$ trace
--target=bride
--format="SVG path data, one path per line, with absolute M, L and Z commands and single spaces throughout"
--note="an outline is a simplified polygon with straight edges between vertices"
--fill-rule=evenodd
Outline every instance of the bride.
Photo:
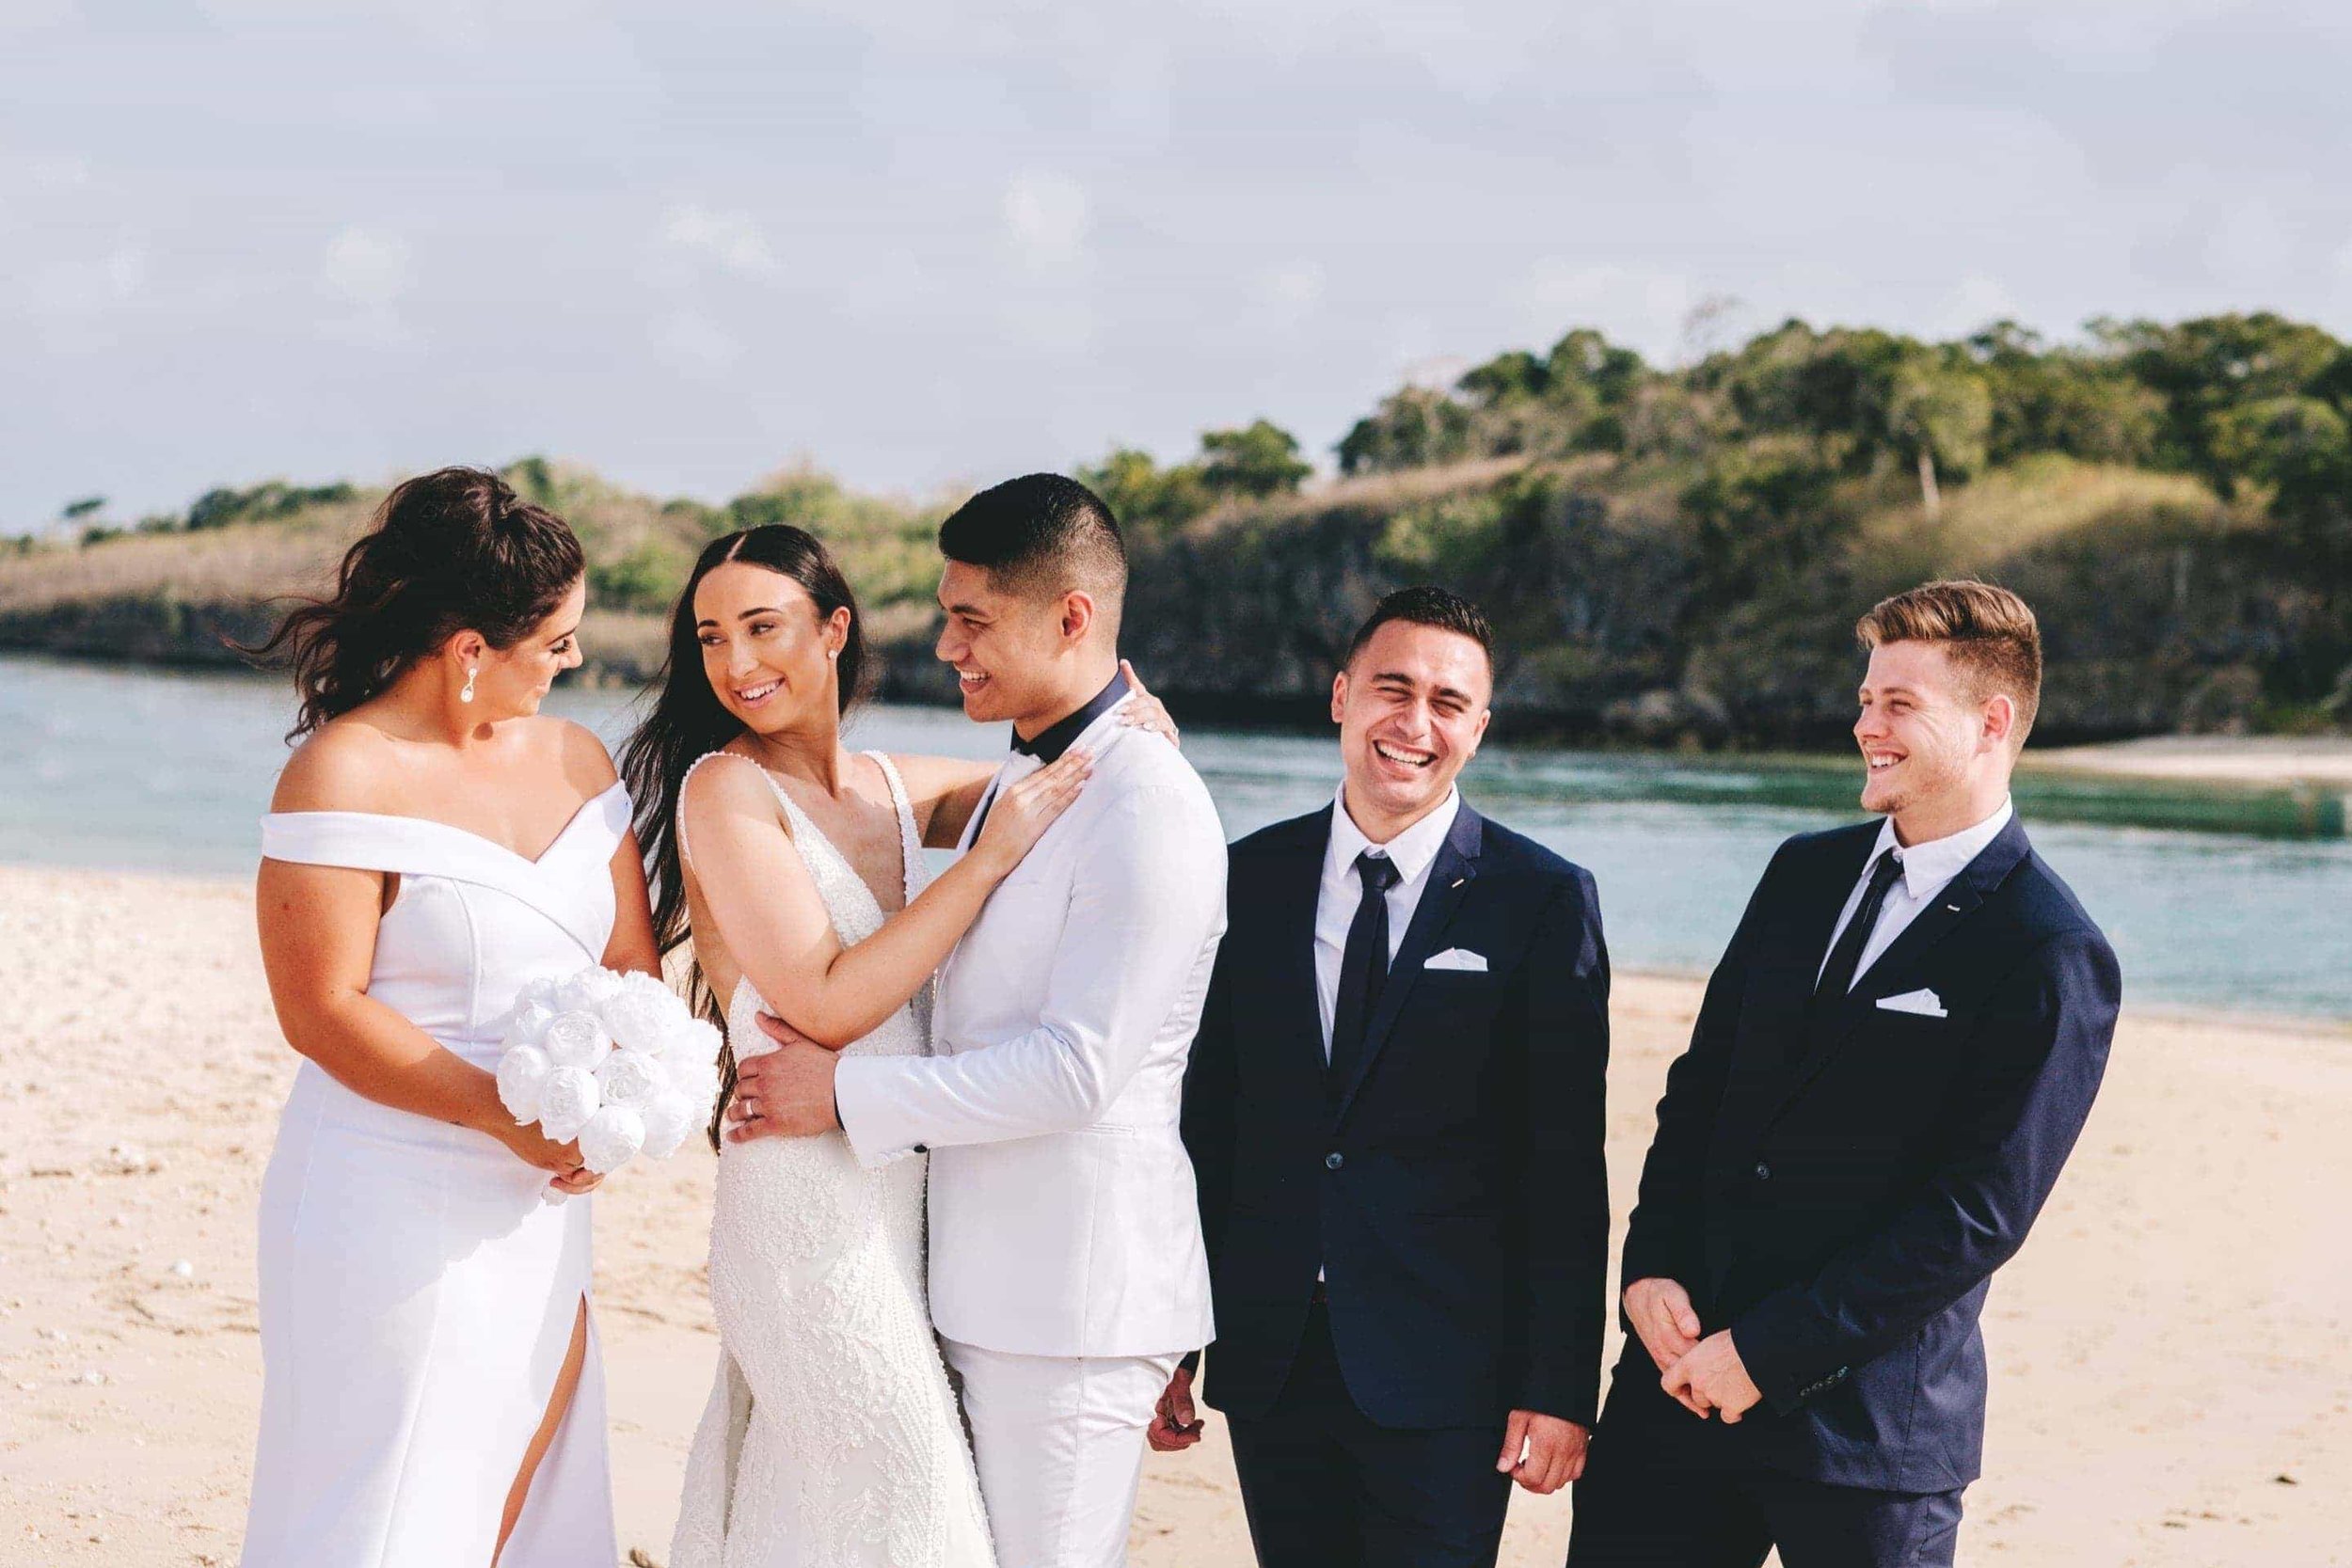
M 673 617 L 669 661 L 651 713 L 623 755 L 660 890 L 654 924 L 664 951 L 692 936 L 699 1001 L 723 1016 L 732 1051 L 771 1049 L 754 1019 L 773 1011 L 812 1039 L 855 1053 L 928 1053 L 930 978 L 993 891 L 1085 784 L 1089 759 L 1075 752 L 998 795 L 972 848 L 934 881 L 925 877 L 921 848 L 955 846 L 995 769 L 992 764 L 846 750 L 839 734 L 866 657 L 854 596 L 824 546 L 802 530 L 773 524 L 714 540 L 698 561 Z M 690 1452 L 671 1568 L 989 1568 L 994 1560 L 969 1449 L 928 1317 L 924 1263 L 925 1159 L 861 1170 L 839 1135 L 720 1145 L 708 1275 L 722 1349 L 714 1388 Z M 1134 721 L 1167 729 L 1164 712 L 1147 700 Z

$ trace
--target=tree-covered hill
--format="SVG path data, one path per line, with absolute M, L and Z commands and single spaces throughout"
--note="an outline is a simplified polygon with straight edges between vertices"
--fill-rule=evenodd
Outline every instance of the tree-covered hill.
M 2043 732 L 2052 738 L 2213 729 L 2306 730 L 2352 722 L 2352 351 L 2317 327 L 2257 313 L 2174 324 L 2094 322 L 2078 343 L 2047 344 L 2008 323 L 1951 343 L 1792 322 L 1690 366 L 1661 369 L 1587 329 L 1472 367 L 1450 387 L 1406 386 L 1383 399 L 1337 445 L 1338 479 L 1317 485 L 1295 438 L 1267 420 L 1206 432 L 1197 454 L 1173 464 L 1124 448 L 1079 469 L 1127 523 L 1137 561 L 1127 640 L 1149 674 L 1178 699 L 1227 718 L 1304 718 L 1314 712 L 1345 634 L 1378 593 L 1407 580 L 1445 580 L 1486 603 L 1507 644 L 1498 705 L 1517 723 L 1581 736 L 1763 745 L 1834 739 L 1851 710 L 1852 618 L 1878 596 L 1933 574 L 1973 573 L 2014 585 L 2041 610 L 2051 659 Z M 262 598 L 313 585 L 376 497 L 342 484 L 302 490 L 279 483 L 209 493 L 185 512 L 119 531 L 93 497 L 71 509 L 81 539 L 0 557 L 0 643 L 108 656 L 205 658 L 262 625 Z M 810 526 L 838 549 L 886 644 L 889 695 L 946 696 L 928 656 L 933 527 L 955 497 L 917 502 L 851 493 L 813 470 L 791 470 L 723 506 L 636 497 L 579 469 L 528 458 L 508 470 L 520 487 L 570 517 L 588 545 L 597 612 L 588 647 L 610 678 L 640 679 L 660 657 L 659 616 L 703 541 L 726 529 L 776 519 Z

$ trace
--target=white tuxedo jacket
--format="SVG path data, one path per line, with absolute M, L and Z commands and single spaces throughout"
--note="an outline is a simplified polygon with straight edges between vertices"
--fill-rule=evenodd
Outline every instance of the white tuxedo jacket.
M 997 1352 L 1051 1356 L 1152 1355 L 1191 1349 L 1214 1338 L 1194 1175 L 1178 1130 L 1183 1083 L 1225 916 L 1226 846 L 1207 788 L 1169 741 L 1120 723 L 1113 711 L 1093 723 L 1076 743 L 1095 754 L 1094 771 L 1079 797 L 995 892 L 940 973 L 932 1057 L 844 1057 L 835 1083 L 840 1117 L 855 1156 L 868 1166 L 930 1148 L 930 1300 L 935 1327 L 946 1338 Z M 1000 789 L 1041 765 L 1016 754 L 991 788 Z

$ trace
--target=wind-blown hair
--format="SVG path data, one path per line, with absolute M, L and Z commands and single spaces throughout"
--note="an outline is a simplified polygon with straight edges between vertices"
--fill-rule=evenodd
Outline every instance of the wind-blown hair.
M 502 652 L 524 640 L 560 606 L 585 570 L 582 549 L 571 529 L 552 512 L 522 500 L 505 480 L 487 470 L 453 467 L 405 481 L 389 492 L 366 532 L 343 554 L 331 594 L 296 604 L 264 642 L 237 649 L 255 662 L 290 666 L 301 698 L 290 742 L 379 694 L 459 631 L 471 628 Z
M 696 761 L 743 734 L 742 722 L 723 707 L 705 671 L 694 610 L 695 590 L 712 569 L 733 561 L 787 576 L 809 594 L 820 622 L 846 607 L 850 616 L 846 641 L 835 661 L 839 711 L 846 713 L 862 693 L 868 656 L 855 596 L 837 563 L 820 541 L 800 528 L 774 523 L 715 539 L 699 556 L 673 610 L 665 662 L 650 688 L 650 708 L 623 747 L 618 765 L 634 804 L 636 837 L 648 863 L 658 950 L 664 958 L 692 938 L 677 819 L 684 779 Z M 697 1013 L 724 1030 L 726 999 L 716 997 L 696 960 L 689 967 L 688 1001 Z M 722 1086 L 710 1131 L 713 1146 L 737 1077 L 731 1040 L 721 1051 Z

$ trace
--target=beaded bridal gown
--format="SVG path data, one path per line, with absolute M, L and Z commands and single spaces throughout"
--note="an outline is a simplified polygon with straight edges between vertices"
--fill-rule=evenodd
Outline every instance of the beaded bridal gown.
M 708 1272 L 722 1350 L 713 1389 L 690 1451 L 671 1568 L 992 1568 L 994 1562 L 973 1463 L 928 1313 L 924 1250 L 926 1159 L 919 1155 L 864 1170 L 838 1132 L 725 1144 L 718 1163 Z M 846 946 L 872 936 L 887 918 L 871 891 L 808 816 L 769 778 L 796 846 Z M 930 985 L 844 1054 L 925 1054 L 930 1051 Z M 887 779 L 899 824 L 905 898 L 913 900 L 925 880 L 919 840 L 904 784 L 887 757 L 869 752 Z M 773 1049 L 755 1020 L 767 1006 L 748 978 L 739 981 L 728 1009 L 728 1037 L 740 1057 Z M 694 767 L 725 757 L 730 766 L 757 766 L 745 758 L 714 752 Z

